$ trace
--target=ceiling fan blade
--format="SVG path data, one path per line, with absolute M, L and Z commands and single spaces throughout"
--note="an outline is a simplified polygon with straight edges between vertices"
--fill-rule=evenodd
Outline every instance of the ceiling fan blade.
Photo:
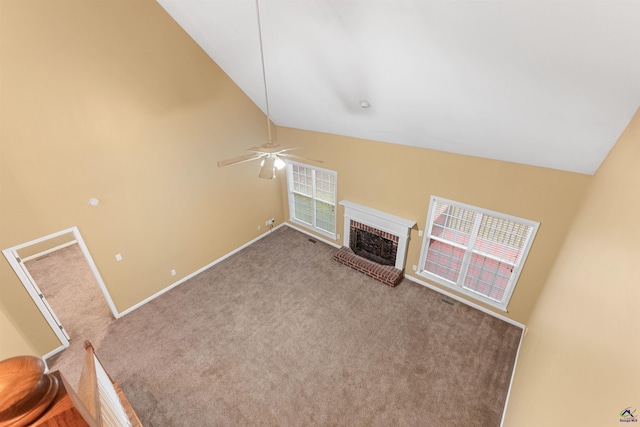
M 294 150 L 298 150 L 301 148 L 299 147 L 292 147 L 290 148 L 285 148 L 279 151 L 278 154 L 279 155 L 281 154 L 279 153 L 284 153 L 288 151 Z
M 217 163 L 218 167 L 222 167 L 230 165 L 235 164 L 246 162 L 259 159 L 264 156 L 261 154 L 253 153 L 228 159 L 219 161 Z
M 306 157 L 289 154 L 278 154 L 278 156 L 285 158 L 296 159 L 300 160 L 309 161 L 317 163 L 324 163 L 324 161 L 322 160 L 314 159 Z

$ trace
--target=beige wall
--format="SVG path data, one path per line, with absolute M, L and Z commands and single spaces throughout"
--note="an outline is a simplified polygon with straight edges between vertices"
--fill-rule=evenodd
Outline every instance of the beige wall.
M 8 317 L 0 310 L 0 354 L 6 354 L 8 358 L 10 354 L 19 355 L 30 355 L 41 356 L 36 351 L 24 338 L 18 331 Z M 7 357 L 0 357 L 1 360 Z
M 53 250 L 71 242 L 75 241 L 75 236 L 73 232 L 69 232 L 59 236 L 48 239 L 38 243 L 32 244 L 23 248 L 22 248 L 17 251 L 18 255 L 23 259 L 25 259 L 31 256 L 38 256 L 43 253 Z
M 640 271 L 638 267 L 640 256 L 640 228 L 636 225 L 640 214 L 640 167 L 640 109 L 592 180 L 579 214 L 574 222 L 529 322 L 529 329 L 523 343 L 506 418 L 506 426 L 564 426 L 568 425 L 595 426 L 620 425 L 618 413 L 627 407 L 640 408 L 640 341 L 638 337 L 640 330 Z
M 153 0 L 125 1 L 99 1 L 1 0 L 0 5 L 0 119 L 0 250 L 77 225 L 120 312 L 130 307 L 261 234 L 266 218 L 284 219 L 279 182 L 258 179 L 258 165 L 249 163 L 218 169 L 215 161 L 243 153 L 244 148 L 267 141 L 264 115 Z M 42 356 L 60 345 L 4 258 L 0 260 L 0 330 L 12 328 L 29 349 Z M 0 360 L 25 351 L 25 346 L 7 345 L 3 331 Z M 97 208 L 87 205 L 92 196 L 101 200 Z M 114 254 L 121 253 L 124 261 L 116 262 Z M 170 269 L 177 269 L 177 277 L 170 276 Z
M 540 222 L 540 227 L 507 313 L 487 307 L 518 322 L 526 323 L 560 248 L 587 184 L 591 176 L 416 148 L 278 127 L 278 139 L 283 145 L 304 148 L 298 154 L 325 160 L 321 166 L 338 172 L 338 200 L 346 199 L 408 219 L 417 221 L 417 227 L 412 231 L 408 252 L 406 273 L 419 278 L 410 268 L 418 264 L 422 241 L 417 232 L 425 227 L 430 195 L 434 195 Z M 337 231 L 342 235 L 344 210 L 339 206 Z

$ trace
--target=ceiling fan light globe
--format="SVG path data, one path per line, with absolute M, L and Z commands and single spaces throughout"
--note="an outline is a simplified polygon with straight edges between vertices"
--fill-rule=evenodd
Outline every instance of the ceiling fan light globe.
M 274 179 L 276 175 L 275 174 L 275 159 L 272 157 L 265 157 L 262 163 L 259 175 L 260 178 L 269 179 Z
M 276 169 L 280 170 L 286 166 L 286 164 L 281 158 L 276 156 L 275 162 L 274 164 Z

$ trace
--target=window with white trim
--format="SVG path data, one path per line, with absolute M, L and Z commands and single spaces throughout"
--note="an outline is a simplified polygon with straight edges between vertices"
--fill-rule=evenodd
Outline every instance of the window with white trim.
M 538 228 L 538 222 L 528 220 L 432 196 L 424 236 L 418 271 L 419 275 L 506 311 L 510 299 Z
M 287 162 L 287 177 L 290 220 L 293 222 L 334 238 L 336 234 L 336 194 L 337 172 L 318 168 L 293 162 Z

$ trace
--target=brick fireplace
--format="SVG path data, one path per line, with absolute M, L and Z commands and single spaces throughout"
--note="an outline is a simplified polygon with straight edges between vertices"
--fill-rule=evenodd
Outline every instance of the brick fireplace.
M 378 264 L 395 266 L 398 244 L 398 236 L 379 230 L 378 229 L 356 221 L 352 220 L 350 222 L 349 248 L 356 254 L 362 257 L 378 263 Z
M 344 246 L 333 256 L 336 260 L 390 286 L 394 286 L 402 279 L 410 230 L 415 225 L 415 221 L 408 220 L 349 201 L 344 200 L 339 203 L 345 208 L 344 221 Z

